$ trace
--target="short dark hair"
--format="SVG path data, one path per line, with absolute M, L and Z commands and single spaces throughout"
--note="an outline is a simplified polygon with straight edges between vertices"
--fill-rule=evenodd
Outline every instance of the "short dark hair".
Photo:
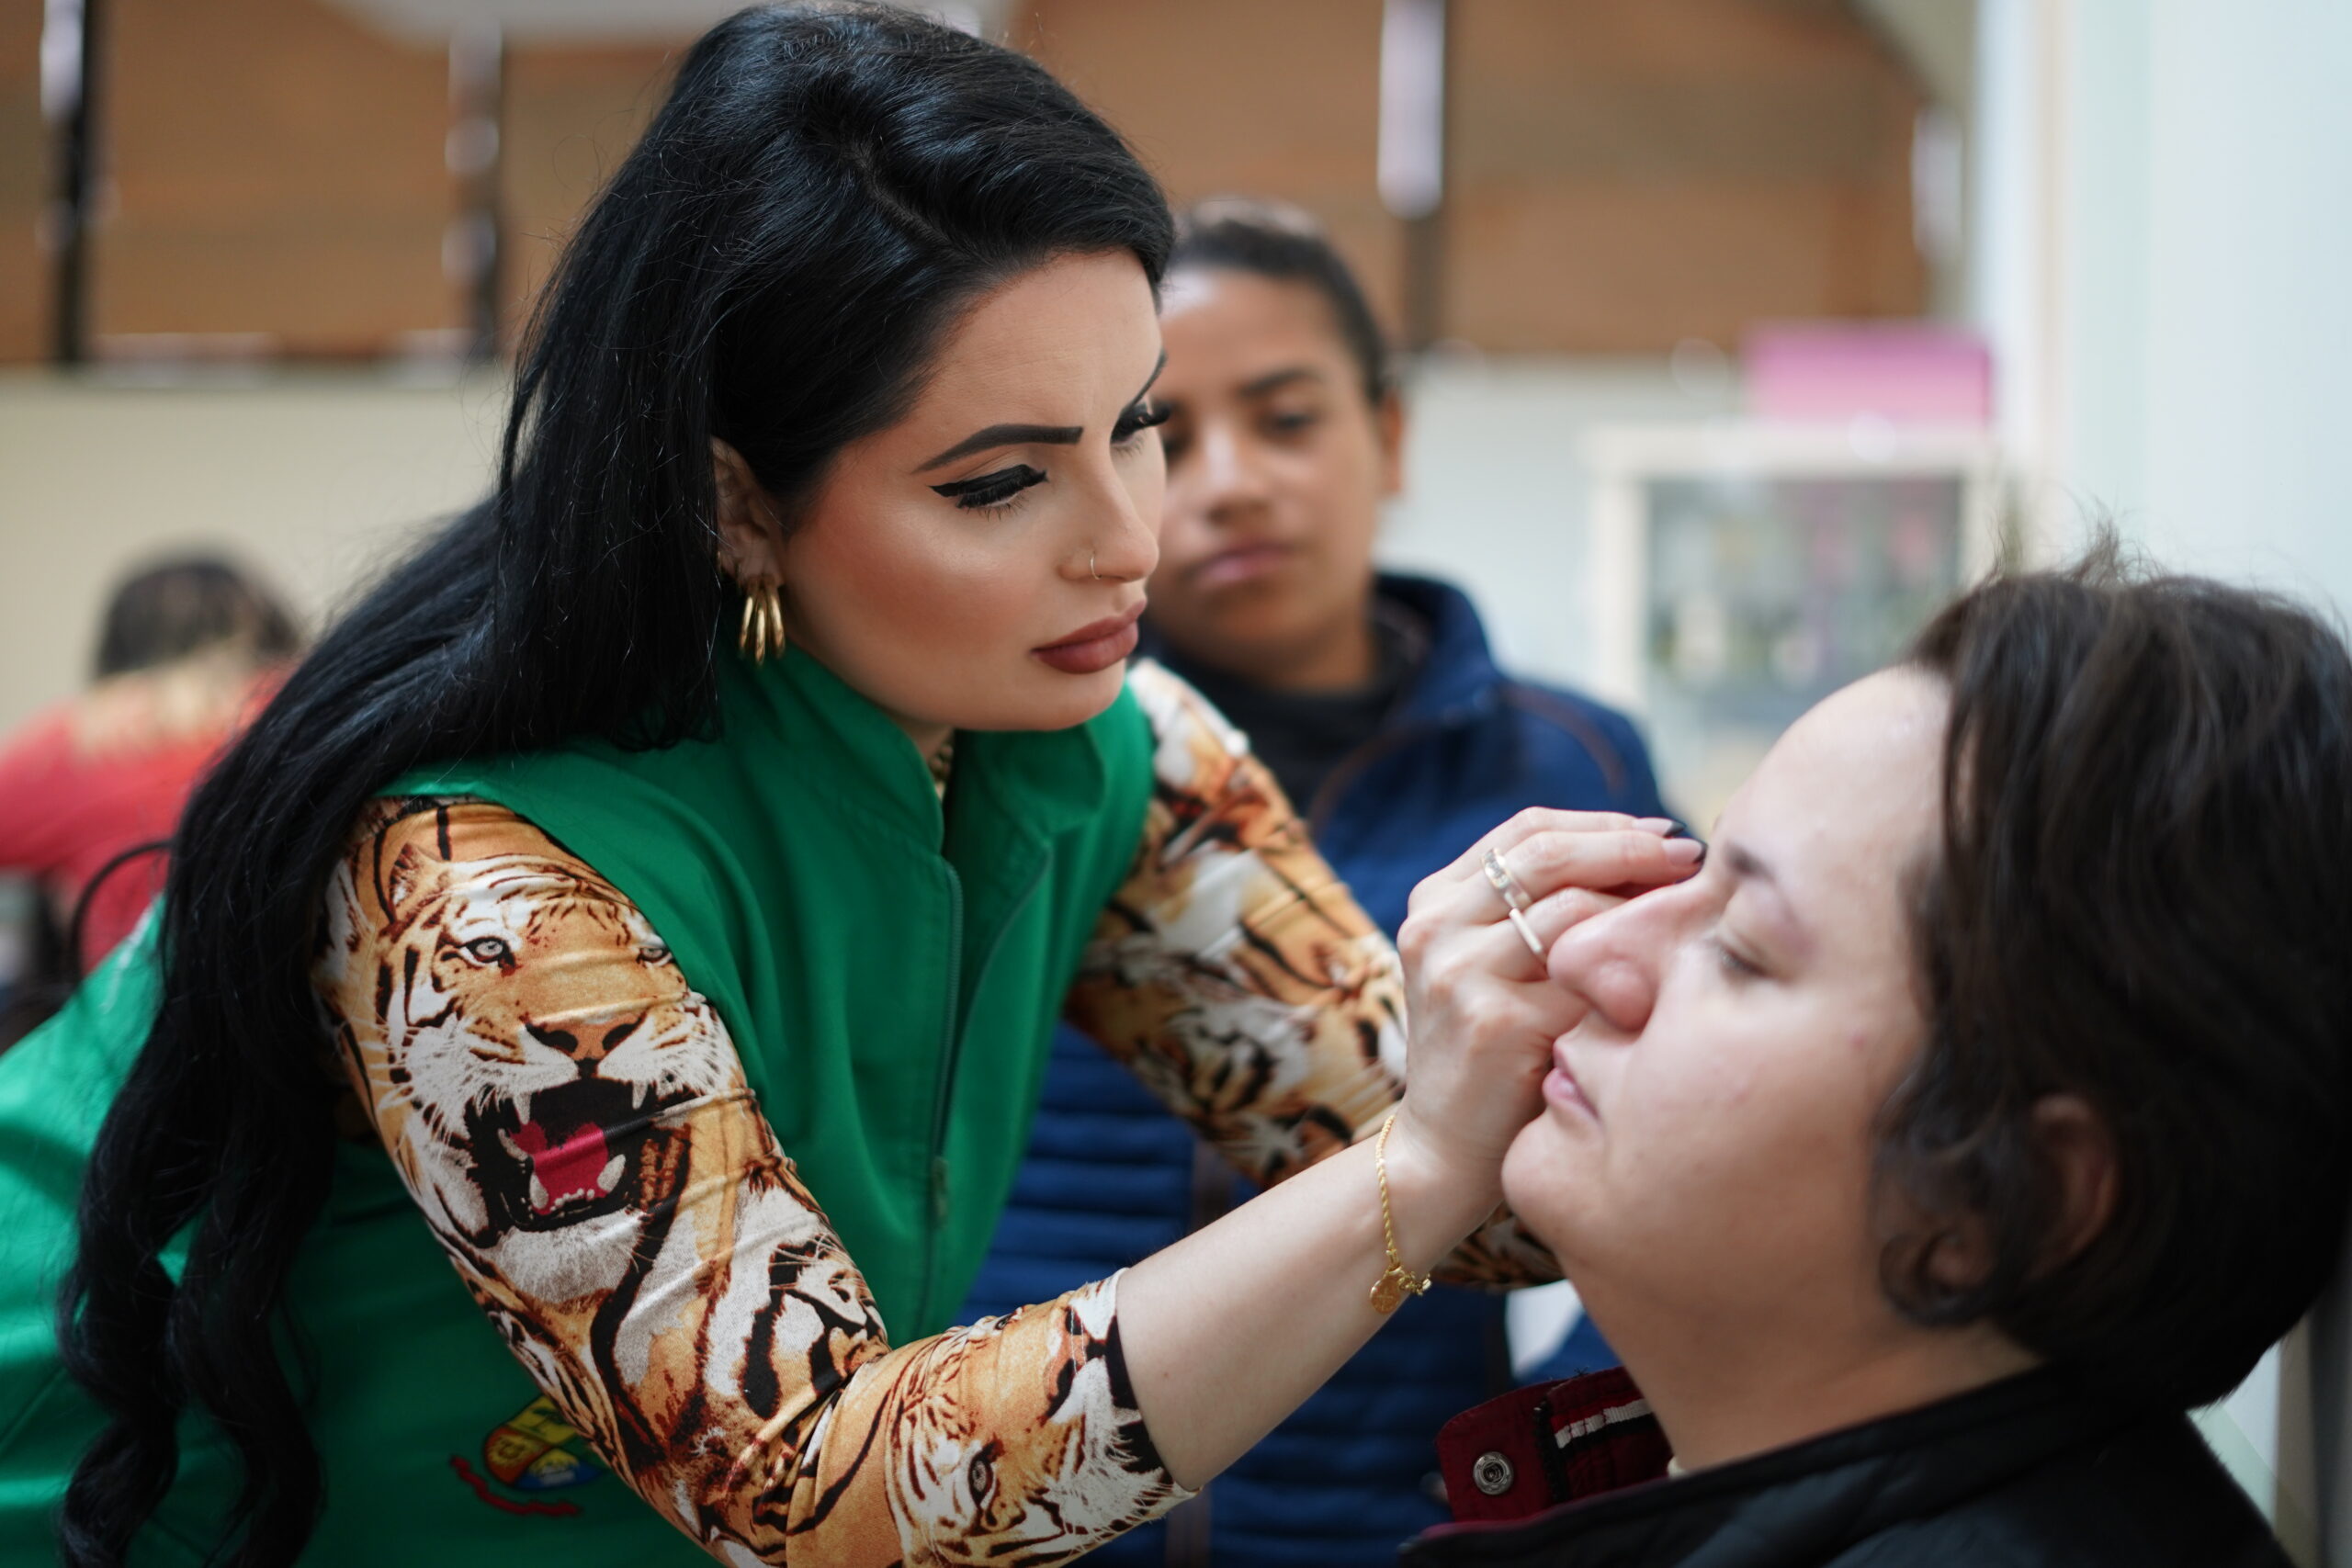
M 121 581 L 111 596 L 102 624 L 94 672 L 101 678 L 164 664 L 214 647 L 233 646 L 262 661 L 290 658 L 300 646 L 292 618 L 266 588 L 225 559 L 210 556 L 193 556 L 153 563 Z
M 1201 201 L 1180 215 L 1169 271 L 1189 266 L 1221 268 L 1306 286 L 1321 296 L 1331 310 L 1340 339 L 1357 365 L 1366 399 L 1376 406 L 1393 390 L 1387 343 L 1356 277 L 1316 219 L 1300 208 L 1263 199 L 1227 197 Z
M 1918 1064 L 1885 1109 L 1877 1164 L 1890 1223 L 1882 1274 L 1892 1299 L 1923 1323 L 1991 1322 L 2025 1348 L 2143 1400 L 2182 1407 L 2222 1398 L 2309 1307 L 2331 1273 L 2352 1200 L 2352 660 L 2333 627 L 2292 601 L 2192 577 L 2154 575 L 2125 559 L 2110 538 L 2069 570 L 1996 576 L 1942 612 L 1918 638 L 1910 660 L 1950 688 L 1940 846 L 1912 886 L 1928 1037 Z M 2035 1104 L 2063 1091 L 2094 1106 L 2114 1141 L 2118 1200 L 2104 1227 L 2071 1258 L 2054 1258 L 2060 1193 L 2035 1136 Z M 1990 1268 L 1964 1286 L 1939 1278 L 1934 1258 L 1962 1227 L 1982 1227 Z

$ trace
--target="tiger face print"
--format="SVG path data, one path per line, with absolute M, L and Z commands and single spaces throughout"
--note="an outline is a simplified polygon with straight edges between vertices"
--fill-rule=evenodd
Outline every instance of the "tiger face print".
M 1114 1386 L 1118 1360 L 1105 1352 L 1112 1327 L 1109 1297 L 1098 1292 L 986 1321 L 944 1342 L 924 1368 L 931 1397 L 900 1404 L 897 1414 L 906 1424 L 907 1462 L 890 1472 L 892 1510 L 909 1524 L 908 1562 L 970 1568 L 1046 1560 L 1075 1536 L 1100 1540 L 1141 1523 L 1173 1495 L 1164 1489 L 1139 1500 L 1091 1481 L 1103 1472 L 1133 1472 L 1149 1450 L 1129 1390 Z M 1007 1391 L 1036 1413 L 1035 1441 L 1007 1443 L 998 1423 Z
M 759 1112 L 724 1024 L 628 898 L 528 823 L 487 802 L 407 800 L 371 809 L 334 875 L 314 978 L 377 1131 L 468 1288 L 522 1366 L 617 1477 L 711 1553 L 731 1562 L 814 1561 L 845 1567 L 1058 1562 L 1182 1500 L 1148 1441 L 1116 1348 L 1114 1280 L 1007 1318 L 892 1349 L 861 1277 Z
M 671 1197 L 683 1164 L 662 1125 L 665 1111 L 730 1086 L 730 1063 L 711 1046 L 713 1010 L 685 982 L 667 950 L 633 906 L 514 818 L 458 820 L 465 859 L 455 858 L 452 813 L 469 812 L 462 802 L 434 805 L 434 831 L 389 836 L 408 809 L 384 802 L 368 833 L 370 852 L 345 857 L 334 877 L 320 979 L 341 993 L 372 997 L 371 1027 L 337 1030 L 362 1081 L 383 1084 L 369 1114 L 412 1186 L 427 1194 L 435 1224 L 511 1267 L 555 1250 L 534 1239 L 601 1215 L 645 1211 Z M 349 974 L 358 932 L 371 932 L 371 975 Z
M 358 827 L 331 892 L 316 980 L 349 1070 L 390 1154 L 462 1280 L 524 1367 L 620 1480 L 721 1561 L 866 1568 L 1060 1563 L 1184 1498 L 1159 1460 L 1124 1370 L 1114 1277 L 1006 1317 L 892 1348 L 857 1270 L 754 1103 L 726 1027 L 622 893 L 511 811 L 480 802 L 415 801 L 381 806 Z M 1393 953 L 1334 880 L 1246 743 L 1176 679 L 1141 663 L 1129 677 L 1157 738 L 1156 783 L 1132 871 L 1103 913 L 1069 996 L 1067 1013 L 1260 1180 L 1278 1180 L 1374 1130 L 1396 1101 L 1404 1063 L 1401 987 Z M 1549 1277 L 1550 1260 L 1499 1214 L 1441 1271 L 1463 1282 L 1511 1283 Z

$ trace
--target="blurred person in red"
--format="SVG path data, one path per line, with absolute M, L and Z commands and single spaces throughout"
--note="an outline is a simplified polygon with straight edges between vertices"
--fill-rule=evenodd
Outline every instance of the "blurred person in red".
M 59 981 L 86 971 L 131 931 L 164 883 L 164 856 L 137 852 L 169 840 L 187 798 L 210 761 L 272 689 L 299 642 L 290 616 L 269 592 L 224 559 L 192 555 L 151 565 L 120 582 L 107 608 L 89 688 L 40 714 L 0 747 L 0 870 L 33 877 L 53 924 L 74 946 L 57 954 L 62 973 L 29 977 Z

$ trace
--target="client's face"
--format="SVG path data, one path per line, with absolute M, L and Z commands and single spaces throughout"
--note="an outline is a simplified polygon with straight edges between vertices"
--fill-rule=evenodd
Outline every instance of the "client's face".
M 790 634 L 849 684 L 909 725 L 981 729 L 1054 729 L 1100 714 L 1118 694 L 1153 565 L 1164 475 L 1157 433 L 1142 423 L 1161 347 L 1153 299 L 1141 265 L 1125 254 L 1063 257 L 1028 271 L 983 297 L 947 336 L 906 418 L 840 452 L 782 551 L 779 565 Z
M 1817 705 L 1782 738 L 1724 813 L 1701 875 L 1645 895 L 1571 929 L 1552 952 L 1552 976 L 1589 1000 L 1588 1018 L 1556 1044 L 1543 1113 L 1511 1146 L 1503 1177 L 1513 1209 L 1556 1250 L 1603 1331 L 1614 1337 L 1652 1322 L 1779 1318 L 1810 1333 L 1893 1332 L 1897 1325 L 1878 1292 L 1870 1208 L 1872 1117 L 1920 1050 L 1923 1028 L 1900 880 L 1933 841 L 1947 705 L 1940 684 L 1911 671 L 1889 671 L 1863 681 Z

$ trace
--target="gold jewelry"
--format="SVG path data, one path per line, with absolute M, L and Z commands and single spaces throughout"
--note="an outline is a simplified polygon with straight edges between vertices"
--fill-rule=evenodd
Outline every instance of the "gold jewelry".
M 1546 952 L 1524 913 L 1532 907 L 1527 896 L 1497 851 L 1490 847 L 1482 856 L 1482 866 L 1487 878 L 1506 905 L 1506 917 L 1538 964 L 1549 964 Z
M 928 766 L 935 792 L 944 800 L 952 771 L 955 744 L 955 737 L 952 731 L 941 743 L 939 747 L 928 759 Z
M 1370 1301 L 1375 1311 L 1385 1315 L 1393 1313 L 1408 1295 L 1418 1296 L 1426 1292 L 1433 1282 L 1428 1274 L 1416 1275 L 1405 1265 L 1396 1243 L 1385 1158 L 1385 1145 L 1397 1112 L 1394 1108 L 1384 1121 L 1375 1144 L 1375 1163 L 1381 1202 L 1387 1268 L 1372 1288 Z
M 787 646 L 778 583 L 768 581 L 743 587 L 743 604 L 739 628 L 739 649 L 756 664 L 775 656 L 780 658 Z

